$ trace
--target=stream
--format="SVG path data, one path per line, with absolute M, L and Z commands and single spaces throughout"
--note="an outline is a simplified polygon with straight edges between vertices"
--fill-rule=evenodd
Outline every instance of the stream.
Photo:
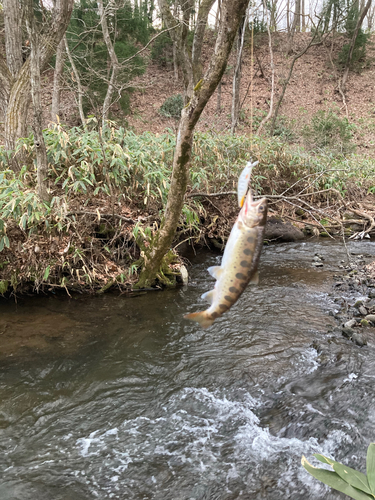
M 261 260 L 259 285 L 247 288 L 238 302 L 209 329 L 203 330 L 196 324 L 183 319 L 183 314 L 207 308 L 200 295 L 212 288 L 214 281 L 207 273 L 207 267 L 220 264 L 221 256 L 201 251 L 191 261 L 189 286 L 167 291 L 143 293 L 131 297 L 111 295 L 96 297 L 31 297 L 0 301 L 0 500 L 91 500 L 96 499 L 147 500 L 222 500 L 337 499 L 345 497 L 315 480 L 301 466 L 302 454 L 317 466 L 313 453 L 323 453 L 364 472 L 367 447 L 375 438 L 375 336 L 368 339 L 368 346 L 359 347 L 331 329 L 337 324 L 333 316 L 337 307 L 332 291 L 333 276 L 347 256 L 343 242 L 311 241 L 265 247 Z M 370 242 L 351 242 L 349 252 L 363 255 L 368 262 L 375 257 L 375 245 Z M 322 269 L 311 266 L 315 253 L 325 258 Z

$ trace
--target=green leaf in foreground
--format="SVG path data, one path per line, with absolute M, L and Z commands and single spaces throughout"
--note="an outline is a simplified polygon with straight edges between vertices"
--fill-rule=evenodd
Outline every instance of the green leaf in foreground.
M 346 482 L 352 486 L 361 490 L 368 494 L 373 495 L 369 485 L 366 475 L 355 470 L 351 468 L 322 455 L 318 454 L 313 454 L 317 459 L 323 463 L 331 465 L 336 473 Z
M 325 455 L 318 454 L 314 454 L 314 457 L 318 459 L 321 462 L 332 466 L 335 461 L 329 458 L 324 456 Z
M 311 465 L 303 455 L 301 462 L 303 466 L 311 475 L 325 484 L 349 496 L 355 500 L 366 500 L 373 499 L 374 497 L 363 492 L 355 488 L 342 479 L 336 472 L 323 469 L 317 468 Z
M 366 475 L 355 470 L 338 462 L 334 462 L 333 467 L 334 470 L 341 478 L 352 486 L 360 490 L 373 496 Z
M 369 486 L 374 496 L 375 494 L 375 443 L 370 443 L 370 444 L 367 451 L 367 462 L 366 460 L 367 475 Z

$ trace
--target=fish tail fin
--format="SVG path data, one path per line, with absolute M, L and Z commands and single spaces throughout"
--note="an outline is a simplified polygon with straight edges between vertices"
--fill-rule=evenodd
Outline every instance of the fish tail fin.
M 214 318 L 212 318 L 205 312 L 207 311 L 199 311 L 201 312 L 197 312 L 184 315 L 184 318 L 187 319 L 198 322 L 202 328 L 206 329 L 212 325 L 214 321 Z

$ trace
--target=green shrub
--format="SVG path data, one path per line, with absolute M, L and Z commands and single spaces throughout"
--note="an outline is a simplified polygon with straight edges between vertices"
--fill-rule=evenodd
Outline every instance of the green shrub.
M 7 154 L 0 145 L 0 159 L 3 165 L 0 169 L 0 250 L 10 244 L 7 235 L 7 224 L 11 219 L 25 231 L 48 230 L 65 231 L 71 220 L 66 214 L 78 198 L 81 205 L 93 202 L 93 197 L 110 198 L 109 204 L 127 200 L 140 201 L 144 208 L 163 209 L 169 192 L 176 135 L 170 130 L 163 134 L 154 135 L 148 132 L 139 135 L 109 122 L 100 135 L 92 117 L 93 126 L 87 130 L 77 127 L 70 129 L 57 125 L 44 131 L 48 159 L 50 166 L 49 175 L 53 198 L 50 204 L 41 203 L 35 191 L 36 175 L 34 168 L 29 170 L 25 167 L 17 174 L 7 168 Z M 297 193 L 306 185 L 311 191 L 333 187 L 344 194 L 349 181 L 375 192 L 375 161 L 354 156 L 342 157 L 329 152 L 312 155 L 300 149 L 293 148 L 277 137 L 251 137 L 247 135 L 217 134 L 210 132 L 197 132 L 194 138 L 191 161 L 189 189 L 196 192 L 206 192 L 235 191 L 239 174 L 250 158 L 261 161 L 252 174 L 252 188 L 256 193 L 273 194 L 282 192 Z M 33 136 L 21 141 L 20 145 L 28 156 L 28 164 L 33 165 L 36 156 Z M 198 222 L 195 216 L 186 212 L 182 218 L 182 225 L 192 227 Z M 199 211 L 197 207 L 191 206 L 190 210 Z
M 181 112 L 183 108 L 184 104 L 181 94 L 178 94 L 173 96 L 168 97 L 159 109 L 159 113 L 163 116 L 168 118 L 172 118 L 179 119 L 181 115 Z
M 361 30 L 358 34 L 354 47 L 352 56 L 349 67 L 352 71 L 353 70 L 360 72 L 362 64 L 366 59 L 366 47 L 369 40 L 370 34 L 366 34 Z M 348 56 L 349 52 L 349 43 L 344 44 L 340 52 L 339 51 L 337 62 L 339 66 L 344 67 L 347 61 Z
M 315 148 L 328 149 L 339 153 L 346 154 L 354 151 L 355 147 L 352 141 L 355 126 L 349 123 L 348 118 L 341 118 L 331 110 L 328 111 L 320 110 L 313 116 L 310 127 L 309 124 L 303 128 L 302 133 L 308 147 L 312 149 Z
M 360 29 L 356 38 L 352 55 L 349 67 L 352 70 L 361 70 L 361 64 L 366 58 L 366 48 L 370 38 L 370 33 L 364 33 L 362 29 Z M 349 40 L 351 40 L 360 14 L 357 4 L 355 2 L 348 8 L 344 26 L 346 34 Z M 350 43 L 345 43 L 338 55 L 337 62 L 339 66 L 345 66 L 348 58 Z
M 279 137 L 284 140 L 288 142 L 292 142 L 295 138 L 296 136 L 291 126 L 290 122 L 287 118 L 283 116 L 279 116 L 276 122 L 276 123 L 275 127 L 273 131 L 273 135 Z M 271 122 L 266 123 L 266 128 L 269 127 Z

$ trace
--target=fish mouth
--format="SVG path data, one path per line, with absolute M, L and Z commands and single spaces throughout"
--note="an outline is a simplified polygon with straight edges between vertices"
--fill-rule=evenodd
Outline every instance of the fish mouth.
M 250 205 L 255 208 L 261 205 L 262 204 L 267 202 L 267 200 L 265 197 L 258 200 L 252 201 L 251 201 Z

